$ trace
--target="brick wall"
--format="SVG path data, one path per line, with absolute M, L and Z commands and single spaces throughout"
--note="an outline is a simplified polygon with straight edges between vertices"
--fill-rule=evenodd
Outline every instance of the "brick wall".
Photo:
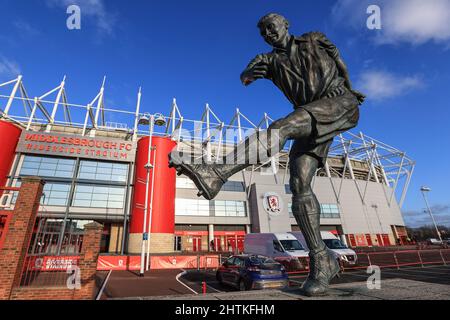
M 95 222 L 85 225 L 82 250 L 78 266 L 80 267 L 81 277 L 81 289 L 74 291 L 76 291 L 74 299 L 83 300 L 90 300 L 94 298 L 95 284 L 95 277 L 97 269 L 97 263 L 100 250 L 100 245 L 103 228 L 103 225 Z
M 30 288 L 24 287 L 17 287 L 13 289 L 9 300 L 71 300 L 76 299 L 76 290 L 71 290 L 64 288 L 46 287 L 34 288 L 28 287 Z
M 10 219 L 9 225 L 3 246 L 0 250 L 0 300 L 4 300 L 10 298 L 12 288 L 19 285 L 22 272 L 22 268 L 26 253 L 28 249 L 34 226 L 44 183 L 40 178 L 34 177 L 22 178 L 22 183 L 16 203 Z
M 0 250 L 0 300 L 90 300 L 94 298 L 96 269 L 100 248 L 101 237 L 103 229 L 103 225 L 95 222 L 85 225 L 82 250 L 78 264 L 80 275 L 81 285 L 81 289 L 69 289 L 66 287 L 20 287 L 20 283 L 24 262 L 29 246 L 35 223 L 41 195 L 44 184 L 40 178 L 32 177 L 22 179 L 22 183 L 3 246 Z
M 94 299 L 95 289 L 95 279 L 97 262 L 100 249 L 100 243 L 103 225 L 95 222 L 85 225 L 85 231 L 83 239 L 83 246 L 78 265 L 80 269 L 81 287 L 80 289 L 69 289 L 65 287 L 13 287 L 10 298 L 12 300 L 90 300 Z

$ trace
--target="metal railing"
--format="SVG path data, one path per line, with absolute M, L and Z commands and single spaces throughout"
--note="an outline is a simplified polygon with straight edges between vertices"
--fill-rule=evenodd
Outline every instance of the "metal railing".
M 386 252 L 359 252 L 357 265 L 351 266 L 347 265 L 343 265 L 343 271 L 350 270 L 365 269 L 371 265 L 375 265 L 381 268 L 395 268 L 399 269 L 406 266 L 419 266 L 423 267 L 427 265 L 440 264 L 447 265 L 450 261 L 450 249 L 432 249 L 428 250 L 401 250 Z
M 341 261 L 341 268 L 342 272 L 356 270 L 364 270 L 371 266 L 377 266 L 381 268 L 391 268 L 400 269 L 401 267 L 414 266 L 419 266 L 424 267 L 428 265 L 446 265 L 450 264 L 450 249 L 432 249 L 428 250 L 401 250 L 391 251 L 369 252 L 357 252 L 357 263 L 353 265 Z M 297 275 L 308 274 L 308 269 L 290 270 L 288 268 L 288 275 Z
M 50 287 L 73 286 L 79 276 L 78 261 L 82 248 L 84 231 L 73 234 L 61 223 L 56 223 L 51 219 L 42 218 L 36 223 L 37 229 L 33 235 L 24 261 L 20 284 L 21 287 Z

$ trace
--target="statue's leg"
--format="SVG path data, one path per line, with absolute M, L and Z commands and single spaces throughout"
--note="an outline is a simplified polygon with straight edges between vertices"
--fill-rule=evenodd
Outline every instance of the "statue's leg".
M 180 174 L 184 174 L 192 179 L 200 191 L 198 195 L 203 195 L 206 199 L 211 199 L 215 197 L 229 177 L 254 164 L 258 164 L 266 162 L 271 157 L 275 155 L 281 150 L 288 139 L 306 138 L 310 136 L 312 131 L 312 119 L 308 112 L 302 109 L 297 109 L 286 117 L 273 122 L 268 129 L 259 131 L 248 137 L 234 148 L 224 159 L 223 164 L 210 164 L 206 163 L 198 164 L 190 164 L 185 162 L 178 158 L 176 152 L 172 152 L 169 156 L 169 166 L 175 167 Z
M 313 178 L 318 168 L 319 162 L 316 158 L 305 154 L 304 154 L 290 158 L 290 188 L 293 195 L 292 200 L 292 209 L 294 216 L 304 235 L 307 244 L 310 251 L 322 251 L 326 247 L 320 235 L 320 205 L 312 189 L 311 184 Z M 292 150 L 293 152 L 296 146 L 295 143 Z
M 291 150 L 290 163 L 290 186 L 293 196 L 292 211 L 297 222 L 303 234 L 310 251 L 309 255 L 310 259 L 310 273 L 302 288 L 305 293 L 310 296 L 321 295 L 325 295 L 330 281 L 340 270 L 339 264 L 331 253 L 327 248 L 321 237 L 320 230 L 320 205 L 311 187 L 311 182 L 319 165 L 319 160 L 310 155 L 302 153 L 297 150 L 301 144 L 296 142 Z
M 224 160 L 225 164 L 217 167 L 223 177 L 228 178 L 234 174 L 239 172 L 251 165 L 265 163 L 273 156 L 279 153 L 283 148 L 288 139 L 303 139 L 311 135 L 312 129 L 312 120 L 310 114 L 301 109 L 298 109 L 287 116 L 271 123 L 268 129 L 256 132 L 234 148 L 234 150 L 227 155 Z

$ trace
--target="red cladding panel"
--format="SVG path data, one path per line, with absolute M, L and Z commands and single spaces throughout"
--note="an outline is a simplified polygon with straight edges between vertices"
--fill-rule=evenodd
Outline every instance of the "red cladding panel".
M 154 177 L 155 181 L 154 185 L 152 221 L 151 233 L 174 233 L 175 215 L 176 170 L 168 167 L 168 155 L 177 144 L 169 138 L 157 137 L 152 137 L 152 146 L 156 148 L 156 158 L 154 148 L 151 153 L 151 163 L 154 164 Z M 146 185 L 146 177 L 147 173 L 144 167 L 148 160 L 148 148 L 149 138 L 145 137 L 138 140 L 135 168 L 134 195 L 133 194 L 132 212 L 130 224 L 130 233 L 142 233 Z M 148 205 L 148 210 L 147 224 L 149 221 L 151 195 L 152 171 L 150 171 L 150 179 Z
M 0 135 L 1 139 L 0 156 L 0 186 L 3 187 L 6 185 L 7 177 L 11 168 L 14 159 L 16 147 L 20 136 L 22 131 L 23 130 L 13 124 L 4 121 L 0 121 Z

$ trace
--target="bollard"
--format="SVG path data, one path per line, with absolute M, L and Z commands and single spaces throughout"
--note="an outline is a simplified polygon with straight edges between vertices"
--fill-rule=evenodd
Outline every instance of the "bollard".
M 204 280 L 202 283 L 202 292 L 204 296 L 206 293 L 207 286 L 206 288 L 206 283 Z

